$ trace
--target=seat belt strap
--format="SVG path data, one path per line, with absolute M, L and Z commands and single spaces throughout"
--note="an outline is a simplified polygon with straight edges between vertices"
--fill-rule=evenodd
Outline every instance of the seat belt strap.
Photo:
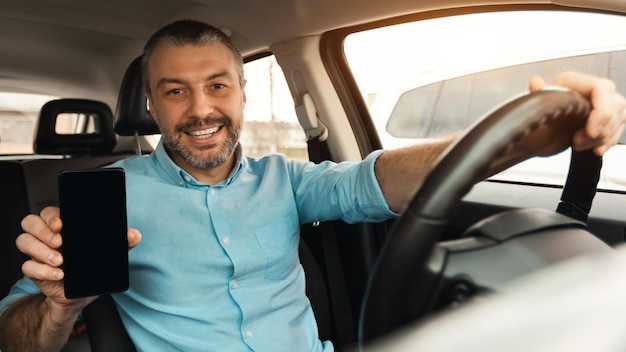
M 354 328 L 351 306 L 347 291 L 346 283 L 338 246 L 332 223 L 328 222 L 314 224 L 317 235 L 321 237 L 322 246 L 325 263 L 325 270 L 328 283 L 328 287 L 330 298 L 330 302 L 337 341 L 335 341 L 338 346 L 345 345 L 356 341 L 356 336 Z M 330 154 L 328 150 L 327 143 L 318 137 L 311 138 L 307 141 L 310 160 L 317 163 L 330 159 Z

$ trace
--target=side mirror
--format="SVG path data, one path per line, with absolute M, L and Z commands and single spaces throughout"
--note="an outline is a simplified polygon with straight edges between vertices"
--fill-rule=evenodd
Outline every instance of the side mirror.
M 450 105 L 446 104 L 442 104 L 441 94 L 444 93 L 444 89 L 449 83 L 443 82 L 440 82 L 409 90 L 401 94 L 394 107 L 387 122 L 386 129 L 389 134 L 397 138 L 426 138 L 445 135 L 463 129 L 468 126 L 471 121 L 467 121 L 465 114 L 459 113 L 458 104 L 454 103 Z

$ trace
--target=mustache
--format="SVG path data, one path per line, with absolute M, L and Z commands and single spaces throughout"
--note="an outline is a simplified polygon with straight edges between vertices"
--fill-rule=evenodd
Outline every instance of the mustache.
M 222 125 L 227 127 L 231 125 L 233 121 L 229 117 L 225 116 L 219 117 L 210 117 L 198 119 L 194 119 L 188 122 L 179 124 L 175 126 L 175 132 L 180 133 L 190 129 L 195 129 L 207 126 Z

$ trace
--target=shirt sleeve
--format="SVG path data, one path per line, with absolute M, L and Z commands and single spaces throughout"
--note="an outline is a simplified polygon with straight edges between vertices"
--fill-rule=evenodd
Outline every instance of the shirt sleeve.
M 375 174 L 374 169 L 374 164 L 383 151 L 379 150 L 371 153 L 362 162 L 345 162 L 337 163 L 326 161 L 319 164 L 307 163 L 301 169 L 294 188 L 301 223 L 335 220 L 339 219 L 348 223 L 367 222 L 380 222 L 398 215 L 389 209 Z
M 18 281 L 12 287 L 8 295 L 0 301 L 0 314 L 4 313 L 9 307 L 11 305 L 27 295 L 37 294 L 41 292 L 34 282 L 28 278 L 24 277 Z

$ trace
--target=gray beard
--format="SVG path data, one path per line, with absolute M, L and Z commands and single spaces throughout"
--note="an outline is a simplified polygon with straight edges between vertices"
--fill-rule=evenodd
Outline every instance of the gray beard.
M 171 133 L 168 131 L 162 131 L 162 138 L 163 144 L 168 153 L 176 155 L 195 168 L 202 169 L 206 169 L 215 168 L 225 163 L 234 153 L 238 143 L 242 127 L 242 124 L 233 127 L 230 119 L 226 119 L 228 122 L 223 125 L 222 129 L 226 129 L 228 135 L 224 145 L 214 158 L 204 158 L 193 154 L 180 140 L 180 138 L 176 138 L 177 133 Z M 181 134 L 185 126 L 178 126 L 175 131 Z

